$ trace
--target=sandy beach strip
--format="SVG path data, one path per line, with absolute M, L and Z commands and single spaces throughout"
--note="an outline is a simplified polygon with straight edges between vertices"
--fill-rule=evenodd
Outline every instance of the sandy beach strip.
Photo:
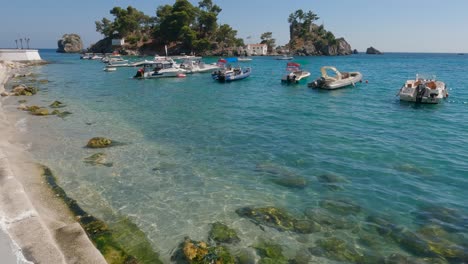
M 100 253 L 94 246 L 61 199 L 57 198 L 41 178 L 41 168 L 27 152 L 15 143 L 15 136 L 17 132 L 13 122 L 6 116 L 0 102 L 0 224 L 4 232 L 0 237 L 0 254 L 3 263 L 4 252 L 8 258 L 14 257 L 16 263 L 84 263 L 97 264 L 106 262 Z M 4 84 L 14 71 L 23 71 L 28 68 L 17 69 L 21 64 L 0 62 L 0 93 L 4 92 Z M 16 256 L 14 252 L 14 244 L 18 247 Z M 25 259 L 16 261 L 17 257 Z

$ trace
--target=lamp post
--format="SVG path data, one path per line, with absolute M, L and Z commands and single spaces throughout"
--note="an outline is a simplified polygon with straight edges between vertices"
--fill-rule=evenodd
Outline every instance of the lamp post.
M 18 41 L 19 40 L 15 39 L 16 47 L 17 50 L 18 48 Z

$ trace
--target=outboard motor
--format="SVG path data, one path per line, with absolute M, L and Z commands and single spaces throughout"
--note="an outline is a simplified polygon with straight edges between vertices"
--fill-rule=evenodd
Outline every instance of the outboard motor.
M 323 86 L 325 83 L 325 79 L 322 77 L 308 84 L 308 87 L 314 88 L 318 88 Z
M 418 84 L 417 88 L 416 89 L 416 103 L 421 103 L 421 102 L 426 90 L 426 88 L 425 84 Z

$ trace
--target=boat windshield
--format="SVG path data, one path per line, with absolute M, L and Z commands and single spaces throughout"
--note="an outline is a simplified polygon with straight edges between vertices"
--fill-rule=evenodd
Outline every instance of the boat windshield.
M 436 75 L 432 74 L 416 74 L 416 80 L 423 81 L 425 81 L 436 80 Z

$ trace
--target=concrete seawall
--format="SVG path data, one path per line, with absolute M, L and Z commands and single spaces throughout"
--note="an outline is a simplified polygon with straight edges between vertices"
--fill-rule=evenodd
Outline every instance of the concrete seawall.
M 34 49 L 0 49 L 0 61 L 42 61 L 42 60 L 40 56 L 38 50 Z

